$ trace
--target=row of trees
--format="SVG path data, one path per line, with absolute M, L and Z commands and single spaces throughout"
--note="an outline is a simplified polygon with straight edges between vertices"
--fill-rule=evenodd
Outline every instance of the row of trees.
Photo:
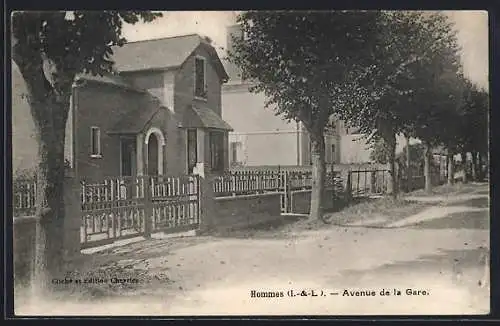
M 234 38 L 234 49 L 229 55 L 230 60 L 240 67 L 244 75 L 255 82 L 250 90 L 264 93 L 268 99 L 266 105 L 275 109 L 276 114 L 290 121 L 301 121 L 310 134 L 312 146 L 313 184 L 310 218 L 322 218 L 322 198 L 325 170 L 325 153 L 324 134 L 333 119 L 342 119 L 349 125 L 368 135 L 368 141 L 373 143 L 382 142 L 387 154 L 393 196 L 397 196 L 398 190 L 395 172 L 396 150 L 396 135 L 421 139 L 424 150 L 424 170 L 427 191 L 431 189 L 430 173 L 432 149 L 444 145 L 449 154 L 471 152 L 485 154 L 487 150 L 484 141 L 487 137 L 487 95 L 464 77 L 460 61 L 460 51 L 455 30 L 446 15 L 440 12 L 400 11 L 266 12 L 249 10 L 238 17 L 245 38 Z M 476 130 L 480 135 L 473 136 L 471 130 Z M 472 120 L 477 126 L 470 129 Z
M 488 93 L 465 79 L 461 103 L 453 110 L 443 112 L 443 118 L 439 121 L 442 127 L 433 129 L 435 147 L 433 154 L 441 156 L 446 155 L 448 184 L 453 184 L 457 165 L 463 173 L 461 177 L 463 182 L 467 182 L 469 177 L 474 181 L 480 181 L 484 179 L 486 171 L 484 167 L 488 165 Z M 412 189 L 411 182 L 411 175 L 416 172 L 420 176 L 424 170 L 425 158 L 425 145 L 417 143 L 412 145 L 404 147 L 403 151 L 396 156 L 397 164 L 401 171 L 398 176 L 398 180 L 405 179 L 405 189 Z M 382 141 L 377 141 L 372 146 L 371 159 L 379 163 L 386 164 L 388 155 L 387 145 Z M 430 167 L 438 163 L 430 160 Z M 461 159 L 456 161 L 458 155 Z M 433 167 L 437 169 L 438 165 Z

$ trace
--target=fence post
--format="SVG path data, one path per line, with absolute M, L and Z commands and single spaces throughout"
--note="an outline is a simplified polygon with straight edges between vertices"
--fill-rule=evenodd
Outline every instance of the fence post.
M 153 183 L 152 185 L 153 180 L 150 176 L 145 176 L 141 178 L 143 183 L 144 195 L 144 233 L 144 238 L 151 238 L 152 220 L 154 216 L 152 197 L 152 189 Z
M 352 173 L 351 171 L 347 171 L 347 177 L 345 189 L 345 198 L 348 203 L 352 198 Z
M 215 211 L 214 207 L 215 203 L 214 184 L 214 175 L 205 172 L 207 172 L 203 163 L 197 163 L 193 170 L 193 174 L 198 175 L 199 179 L 199 185 L 200 185 L 198 194 L 199 202 L 199 226 L 197 232 L 196 230 L 197 235 L 204 234 L 208 233 L 214 229 L 215 225 Z
M 284 201 L 285 213 L 290 213 L 292 210 L 292 198 L 291 185 L 288 171 L 283 171 L 283 178 L 284 196 Z
M 377 192 L 376 189 L 376 176 L 377 172 L 378 171 L 375 170 L 371 171 L 370 182 L 370 192 L 373 194 Z
M 331 180 L 330 181 L 332 191 L 331 189 L 331 191 L 332 197 L 331 195 L 332 204 L 332 208 L 334 208 L 335 204 L 335 196 L 336 198 L 335 189 L 335 174 L 333 162 L 330 166 L 330 176 Z

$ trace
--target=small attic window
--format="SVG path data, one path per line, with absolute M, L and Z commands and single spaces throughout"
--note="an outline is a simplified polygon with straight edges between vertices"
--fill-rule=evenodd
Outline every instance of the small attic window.
M 195 83 L 194 87 L 195 97 L 206 99 L 207 98 L 206 83 L 206 69 L 205 58 L 201 57 L 196 57 L 195 60 Z

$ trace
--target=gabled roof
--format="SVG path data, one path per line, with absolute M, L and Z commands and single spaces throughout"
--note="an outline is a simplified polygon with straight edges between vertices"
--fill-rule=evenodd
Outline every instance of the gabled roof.
M 218 115 L 214 111 L 207 107 L 201 108 L 189 105 L 184 112 L 183 119 L 183 127 L 188 128 L 200 128 L 215 129 L 231 131 L 234 129 Z
M 148 97 L 148 103 L 143 103 L 135 105 L 130 110 L 115 117 L 116 123 L 106 132 L 109 134 L 136 134 L 144 130 L 147 124 L 162 110 L 168 110 L 166 107 L 162 106 L 158 99 L 146 92 L 146 96 Z
M 114 53 L 112 58 L 115 62 L 115 68 L 120 72 L 130 72 L 148 70 L 166 70 L 180 67 L 193 52 L 197 48 L 201 45 L 205 47 L 212 57 L 217 70 L 220 76 L 223 80 L 227 80 L 228 76 L 220 59 L 215 49 L 210 44 L 197 34 L 191 34 L 180 36 L 133 42 L 126 43 L 121 47 L 116 46 L 112 48 Z

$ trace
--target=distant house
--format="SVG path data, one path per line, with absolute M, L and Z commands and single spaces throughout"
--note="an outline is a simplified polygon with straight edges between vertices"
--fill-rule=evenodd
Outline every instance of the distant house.
M 105 177 L 121 176 L 179 174 L 190 173 L 197 163 L 202 163 L 213 172 L 220 172 L 228 167 L 228 132 L 233 128 L 221 118 L 221 86 L 228 80 L 228 76 L 214 48 L 197 34 L 128 43 L 114 50 L 116 74 L 102 77 L 96 77 L 84 75 L 78 76 L 74 84 L 67 128 L 66 147 L 66 156 L 82 178 L 97 181 Z M 13 169 L 32 167 L 36 157 L 36 149 L 33 137 L 33 124 L 25 102 L 19 97 L 13 104 Z M 22 76 L 14 74 L 14 87 L 22 86 Z M 23 91 L 16 90 L 16 97 Z M 25 149 L 28 142 L 30 150 Z
M 311 164 L 310 153 L 310 141 L 308 133 L 301 123 L 288 122 L 275 115 L 273 110 L 265 108 L 265 95 L 252 93 L 248 90 L 252 82 L 242 78 L 240 70 L 233 64 L 225 60 L 225 66 L 230 78 L 228 83 L 222 86 L 222 107 L 224 116 L 234 129 L 229 135 L 229 152 L 230 164 L 234 166 L 277 165 L 307 165 Z M 370 162 L 371 149 L 363 135 L 359 133 L 355 129 L 346 127 L 343 121 L 336 121 L 334 130 L 325 136 L 326 163 L 363 163 Z M 233 49 L 232 34 L 236 37 L 243 37 L 239 25 L 228 26 L 226 35 L 228 52 Z M 397 151 L 401 151 L 407 143 L 399 136 Z

